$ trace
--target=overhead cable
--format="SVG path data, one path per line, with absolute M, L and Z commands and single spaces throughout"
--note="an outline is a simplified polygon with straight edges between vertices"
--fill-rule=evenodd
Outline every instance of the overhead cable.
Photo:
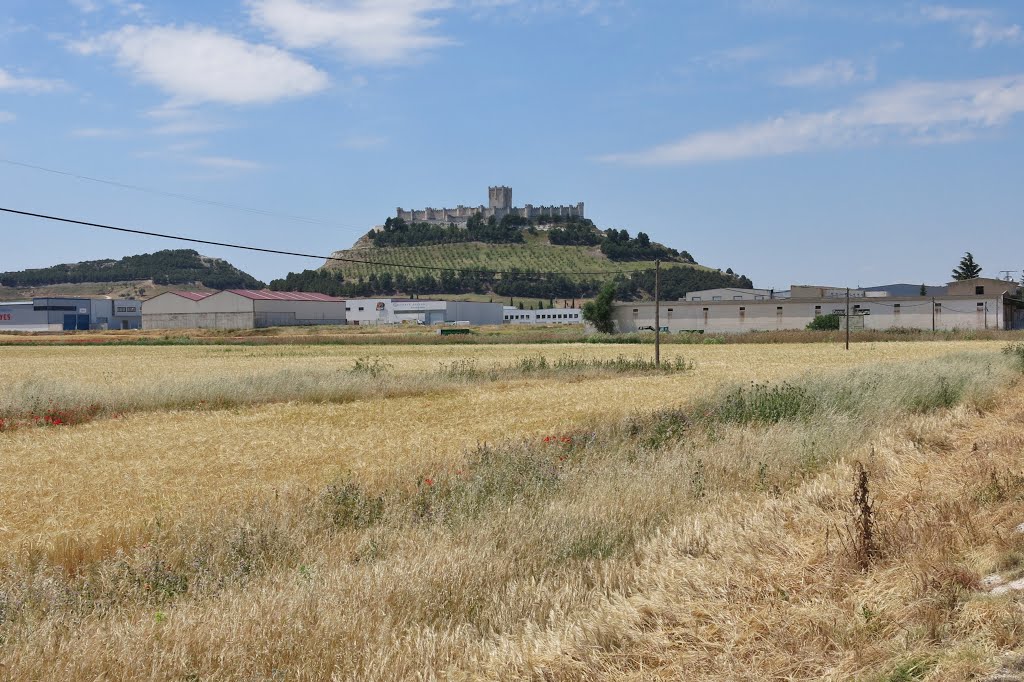
M 358 259 L 333 255 L 327 256 L 215 241 L 110 225 L 8 208 L 0 206 L 0 212 L 45 220 L 153 237 L 265 253 L 385 267 L 491 275 L 514 275 L 519 276 L 550 275 L 605 276 L 638 272 L 654 271 L 654 267 L 619 271 L 509 271 L 459 268 L 406 264 Z

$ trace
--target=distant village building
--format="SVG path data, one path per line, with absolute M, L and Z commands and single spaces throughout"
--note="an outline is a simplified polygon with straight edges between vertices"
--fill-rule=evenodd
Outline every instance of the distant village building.
M 133 299 L 109 299 L 70 297 L 37 297 L 29 301 L 0 302 L 0 331 L 43 332 L 137 329 L 141 327 L 141 303 Z
M 883 330 L 893 328 L 930 330 L 1024 329 L 1024 290 L 1015 283 L 997 279 L 977 278 L 948 284 L 947 294 L 939 296 L 888 296 L 885 291 L 850 290 L 850 329 Z M 659 321 L 665 332 L 724 333 L 802 329 L 817 316 L 835 314 L 845 317 L 847 288 L 795 285 L 786 291 L 728 288 L 689 292 L 683 300 L 661 302 Z M 648 301 L 613 303 L 613 318 L 618 332 L 653 330 L 655 322 L 655 303 Z
M 346 301 L 346 318 L 349 324 L 356 325 L 417 324 L 429 325 L 466 323 L 474 326 L 502 324 L 502 307 L 499 303 L 382 297 L 384 298 L 351 298 Z
M 400 207 L 396 208 L 396 216 L 409 223 L 424 222 L 443 225 L 453 224 L 464 227 L 471 217 L 479 213 L 485 221 L 492 217 L 499 221 L 509 214 L 532 220 L 543 218 L 584 218 L 584 202 L 566 206 L 535 206 L 529 203 L 522 207 L 513 207 L 512 202 L 512 188 L 504 186 L 488 187 L 489 201 L 487 206 L 481 205 L 476 207 L 460 205 L 454 208 L 427 208 L 420 210 L 406 210 Z
M 510 306 L 503 306 L 504 324 L 579 324 L 583 323 L 581 308 L 552 308 L 536 310 L 525 310 Z
M 317 293 L 233 289 L 212 293 L 169 291 L 142 302 L 142 326 L 146 329 L 250 329 L 277 326 L 310 325 L 346 325 L 346 303 L 344 299 Z

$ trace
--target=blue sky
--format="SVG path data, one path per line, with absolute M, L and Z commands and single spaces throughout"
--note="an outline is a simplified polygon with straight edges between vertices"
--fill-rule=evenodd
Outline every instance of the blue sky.
M 0 206 L 205 238 L 322 254 L 346 246 L 396 209 L 485 203 L 487 185 L 510 184 L 517 205 L 586 202 L 587 214 L 601 226 L 647 231 L 654 239 L 691 252 L 700 262 L 746 274 L 760 286 L 781 288 L 797 282 L 842 285 L 945 281 L 962 253 L 970 249 L 988 273 L 1024 269 L 1021 217 L 1024 209 L 1024 4 L 1011 1 L 951 4 L 807 0 L 724 0 L 720 2 L 600 0 L 157 0 L 5 0 L 0 26 L 0 199 Z M 1 271 L 174 248 L 174 243 L 2 216 Z M 124 189 L 13 165 L 12 161 L 311 219 L 296 221 Z M 226 258 L 265 280 L 320 263 L 209 247 L 201 252 Z

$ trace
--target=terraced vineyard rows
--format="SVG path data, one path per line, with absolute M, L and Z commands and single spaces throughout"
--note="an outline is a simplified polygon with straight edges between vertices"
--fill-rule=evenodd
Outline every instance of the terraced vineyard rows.
M 617 273 L 653 267 L 653 262 L 646 261 L 626 262 L 614 262 L 609 260 L 595 248 L 580 246 L 555 246 L 540 241 L 529 241 L 524 244 L 498 244 L 466 243 L 394 248 L 355 249 L 335 252 L 333 256 L 417 266 L 439 267 L 470 270 L 508 270 L 513 268 L 565 272 L 582 272 Z M 393 275 L 403 271 L 407 274 L 417 274 L 416 270 L 397 267 L 387 267 L 334 261 L 327 264 L 328 269 L 340 269 L 346 279 L 366 278 L 372 273 L 381 274 L 389 270 Z M 673 267 L 690 267 L 709 269 L 702 266 L 673 264 Z

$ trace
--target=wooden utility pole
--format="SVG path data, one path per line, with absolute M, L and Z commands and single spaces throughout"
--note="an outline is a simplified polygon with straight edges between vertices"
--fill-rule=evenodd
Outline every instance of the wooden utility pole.
M 935 298 L 931 296 L 931 307 L 932 329 L 933 334 L 936 330 L 935 306 Z
M 660 302 L 660 260 L 656 260 L 655 293 L 655 363 L 656 367 L 660 368 Z
M 846 303 L 845 322 L 846 326 L 845 345 L 846 350 L 848 351 L 850 346 L 850 290 L 847 286 L 846 293 Z

